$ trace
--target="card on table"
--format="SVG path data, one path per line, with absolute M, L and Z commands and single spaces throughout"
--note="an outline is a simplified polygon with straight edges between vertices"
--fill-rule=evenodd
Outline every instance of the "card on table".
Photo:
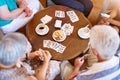
M 51 42 L 50 44 L 50 40 L 43 40 L 43 47 L 50 48 Z
M 56 52 L 63 53 L 66 47 L 59 43 L 54 41 L 48 40 L 43 40 L 43 47 L 48 48 L 50 48 L 56 51 Z
M 46 15 L 40 19 L 42 23 L 46 24 L 52 20 L 52 17 L 48 15 Z
M 77 15 L 74 11 L 68 11 L 66 12 L 72 22 L 76 22 L 80 20 L 79 19 Z
M 61 28 L 62 22 L 62 20 L 56 20 L 55 23 L 54 27 L 55 26 L 57 28 Z
M 61 27 L 61 31 L 62 29 L 65 33 L 65 34 L 69 36 L 73 31 L 74 29 L 74 25 L 73 27 L 70 23 L 66 23 Z
M 64 18 L 65 18 L 65 12 L 60 10 L 56 10 L 55 13 L 55 17 Z

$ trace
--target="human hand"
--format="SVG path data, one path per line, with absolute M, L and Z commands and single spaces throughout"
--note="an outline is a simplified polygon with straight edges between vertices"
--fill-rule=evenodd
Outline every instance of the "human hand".
M 28 5 L 26 1 L 24 0 L 17 0 L 16 2 L 19 7 L 21 7 L 22 3 L 23 4 L 27 6 Z
M 43 55 L 44 57 L 44 61 L 45 63 L 50 61 L 51 57 L 52 57 L 49 51 L 45 50 Z
M 84 57 L 79 57 L 77 58 L 76 58 L 74 63 L 74 67 L 80 69 L 81 65 L 82 66 L 84 62 Z
M 108 20 L 111 18 L 101 17 L 101 19 L 98 23 L 99 25 L 106 24 L 104 25 L 109 25 L 110 24 Z
M 75 59 L 74 64 L 74 70 L 70 76 L 69 75 L 68 80 L 74 80 L 74 77 L 78 75 L 79 74 L 79 70 L 82 65 L 83 65 L 84 61 L 85 58 L 83 57 L 79 57 Z
M 25 10 L 26 14 L 26 17 L 28 17 L 32 15 L 32 11 L 27 7 Z
M 23 9 L 23 12 L 27 7 L 27 5 L 23 4 L 22 4 L 18 7 L 21 9 Z
M 41 56 L 40 52 L 39 51 L 36 51 L 29 53 L 29 59 L 34 59 L 35 58 L 39 60 L 40 60 Z

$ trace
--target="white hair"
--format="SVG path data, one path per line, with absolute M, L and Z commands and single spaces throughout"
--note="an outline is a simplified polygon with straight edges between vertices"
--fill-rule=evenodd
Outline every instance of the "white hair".
M 31 48 L 31 46 L 27 39 L 23 34 L 15 32 L 16 33 L 10 33 L 5 35 L 0 42 L 0 64 L 7 65 L 15 64 L 15 63 L 17 60 L 18 59 L 22 56 L 24 55 L 22 54 L 24 54 L 29 50 L 27 49 L 29 44 L 30 47 L 28 48 Z
M 116 52 L 119 46 L 120 41 L 119 36 L 116 30 L 111 27 L 112 26 L 104 25 L 98 25 L 94 26 L 91 30 L 90 43 L 92 48 L 95 48 L 101 57 L 109 59 L 109 58 L 113 57 L 113 56 Z

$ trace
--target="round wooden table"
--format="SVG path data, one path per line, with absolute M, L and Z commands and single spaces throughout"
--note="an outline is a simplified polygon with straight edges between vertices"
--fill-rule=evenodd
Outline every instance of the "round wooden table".
M 91 27 L 91 23 L 88 20 L 81 12 L 68 7 L 59 5 L 54 5 L 56 6 L 51 6 L 43 10 L 42 10 L 36 14 L 32 20 L 30 21 L 26 27 L 26 30 L 27 36 L 31 43 L 33 47 L 33 50 L 38 50 L 40 48 L 44 49 L 49 50 L 52 55 L 52 59 L 59 60 L 64 60 L 68 59 L 68 60 L 73 58 L 77 56 L 82 52 L 85 50 L 88 45 L 88 41 L 90 40 L 86 39 L 81 39 L 78 35 L 78 29 L 83 27 L 89 24 Z M 60 43 L 65 46 L 66 46 L 66 48 L 64 52 L 62 53 L 56 52 L 55 50 L 48 48 L 44 48 L 43 45 L 43 40 L 50 40 L 54 41 L 52 37 L 53 32 L 58 29 L 54 27 L 55 21 L 56 20 L 58 19 L 58 20 L 62 20 L 62 26 L 65 23 L 69 23 L 74 26 L 74 30 L 72 34 L 69 36 L 67 36 L 66 40 Z M 41 23 L 40 19 L 46 15 L 48 15 L 52 17 L 52 19 L 49 23 L 45 24 L 48 25 L 48 26 L 50 30 L 48 34 L 43 36 L 37 35 L 35 31 L 36 26 L 40 23 Z M 79 21 L 72 23 L 66 13 L 66 11 L 70 11 L 72 10 L 76 13 L 79 18 Z M 61 18 L 55 17 L 55 11 L 57 10 L 61 10 L 65 12 L 65 18 Z

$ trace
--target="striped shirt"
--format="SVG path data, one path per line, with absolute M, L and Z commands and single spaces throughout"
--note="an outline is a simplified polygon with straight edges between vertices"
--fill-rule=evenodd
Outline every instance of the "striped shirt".
M 120 80 L 120 58 L 115 56 L 113 58 L 107 61 L 102 62 L 93 64 L 92 66 L 88 68 L 89 69 L 84 72 L 82 72 L 74 79 L 77 80 Z

